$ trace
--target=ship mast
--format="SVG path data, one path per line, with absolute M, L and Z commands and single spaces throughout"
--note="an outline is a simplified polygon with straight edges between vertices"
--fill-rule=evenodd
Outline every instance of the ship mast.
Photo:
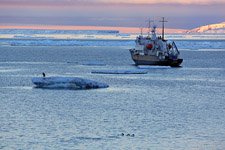
M 164 40 L 164 23 L 167 22 L 169 22 L 165 20 L 165 17 L 162 17 L 162 21 L 159 22 L 162 22 L 162 40 Z
M 141 26 L 140 31 L 141 31 L 141 35 L 143 35 L 143 28 Z
M 150 37 L 151 27 L 151 22 L 155 22 L 153 20 L 149 19 L 148 23 L 148 27 L 149 31 L 148 32 L 148 37 Z

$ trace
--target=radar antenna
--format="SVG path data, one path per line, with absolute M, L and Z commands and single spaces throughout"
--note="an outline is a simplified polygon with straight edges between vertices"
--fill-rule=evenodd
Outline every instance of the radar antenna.
M 151 23 L 155 21 L 150 19 L 148 21 L 148 29 L 149 29 L 148 33 L 148 37 L 150 37 L 151 27 Z

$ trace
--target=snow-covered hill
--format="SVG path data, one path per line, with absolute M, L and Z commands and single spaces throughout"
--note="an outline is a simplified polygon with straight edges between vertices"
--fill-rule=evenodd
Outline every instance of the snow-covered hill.
M 221 22 L 223 23 L 213 24 L 203 26 L 187 31 L 187 33 L 222 33 L 220 34 L 224 33 L 225 35 L 225 22 Z

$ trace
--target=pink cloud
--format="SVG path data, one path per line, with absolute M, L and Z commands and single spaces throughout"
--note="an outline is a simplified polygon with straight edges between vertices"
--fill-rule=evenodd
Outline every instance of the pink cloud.
M 86 5 L 106 5 L 110 4 L 129 5 L 147 5 L 145 4 L 154 5 L 162 4 L 171 5 L 177 4 L 182 5 L 212 5 L 225 4 L 225 0 L 169 0 L 171 1 L 165 0 L 125 0 L 127 1 L 121 0 L 37 0 L 1 0 L 0 2 L 0 6 L 6 5 L 9 6 L 23 5 L 33 6 L 49 6 L 47 5 L 54 6 L 67 6 Z
M 168 0 L 170 1 L 166 0 L 125 0 L 127 1 L 120 0 L 97 0 L 98 2 L 107 3 L 116 3 L 133 4 L 185 4 L 183 5 L 190 4 L 200 5 L 204 4 L 202 5 L 209 4 L 225 4 L 225 0 Z

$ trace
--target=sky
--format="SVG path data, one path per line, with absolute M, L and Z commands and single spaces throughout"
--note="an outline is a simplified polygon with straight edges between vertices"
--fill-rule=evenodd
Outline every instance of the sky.
M 69 26 L 101 26 L 124 27 L 147 27 L 149 19 L 154 21 L 160 27 L 159 20 L 164 16 L 168 22 L 165 27 L 177 29 L 191 29 L 200 26 L 215 23 L 225 22 L 225 0 L 0 0 L 0 25 L 46 25 Z

